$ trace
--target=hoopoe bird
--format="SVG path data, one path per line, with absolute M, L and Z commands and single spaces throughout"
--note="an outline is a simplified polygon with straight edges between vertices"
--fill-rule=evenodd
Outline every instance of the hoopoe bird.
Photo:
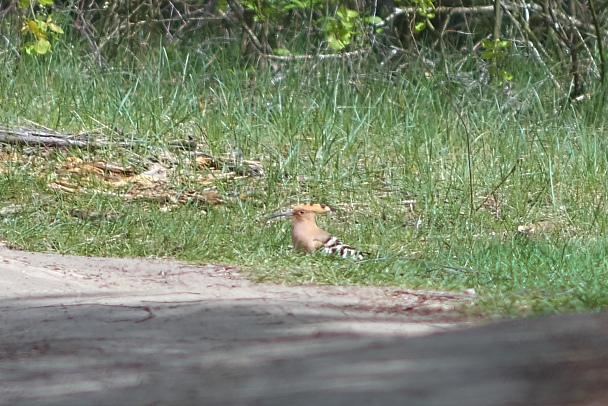
M 350 246 L 343 243 L 326 231 L 318 227 L 316 223 L 316 214 L 326 214 L 336 209 L 326 205 L 309 203 L 305 203 L 296 206 L 287 211 L 270 215 L 266 220 L 284 216 L 293 216 L 292 241 L 295 249 L 312 253 L 321 248 L 325 253 L 336 254 L 344 258 L 353 257 L 361 260 L 368 254 L 357 250 Z

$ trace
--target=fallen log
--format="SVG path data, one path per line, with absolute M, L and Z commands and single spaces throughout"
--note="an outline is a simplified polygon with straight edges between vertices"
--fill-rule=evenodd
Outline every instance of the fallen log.
M 45 132 L 37 130 L 25 129 L 21 128 L 17 129 L 11 129 L 4 127 L 0 127 L 0 143 L 19 145 L 53 147 L 83 147 L 98 146 L 95 140 L 91 141 L 89 135 L 85 133 L 76 135 Z
M 0 126 L 0 144 L 5 144 L 61 148 L 72 147 L 93 149 L 111 146 L 123 148 L 131 148 L 145 145 L 141 142 L 135 141 L 112 142 L 104 139 L 90 137 L 89 133 L 71 134 L 62 134 L 48 129 L 44 130 L 36 130 L 24 128 L 9 128 Z M 260 177 L 264 174 L 262 165 L 258 162 L 235 158 L 231 159 L 216 157 L 196 151 L 198 144 L 192 139 L 168 142 L 168 147 L 175 149 L 180 149 L 204 161 L 205 165 L 218 169 L 225 168 L 241 176 Z

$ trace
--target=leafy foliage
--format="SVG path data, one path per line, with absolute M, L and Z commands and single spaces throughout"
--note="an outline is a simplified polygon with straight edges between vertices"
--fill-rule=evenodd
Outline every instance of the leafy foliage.
M 30 0 L 20 0 L 18 7 L 31 10 L 31 16 L 25 19 L 22 26 L 21 32 L 31 39 L 23 44 L 23 49 L 28 55 L 37 54 L 45 54 L 52 51 L 51 43 L 49 39 L 49 35 L 55 40 L 59 39 L 59 35 L 64 34 L 63 29 L 52 20 L 52 14 L 44 15 L 34 13 L 32 8 L 33 4 Z M 52 5 L 54 0 L 38 0 L 39 5 Z
M 434 29 L 431 21 L 435 16 L 435 9 L 434 0 L 411 0 L 413 5 L 416 7 L 416 11 L 417 15 L 421 17 L 423 21 L 417 21 L 414 23 L 414 27 L 413 31 L 415 35 L 421 32 L 427 27 Z
M 331 16 L 326 16 L 320 20 L 320 24 L 327 36 L 327 40 L 332 50 L 337 52 L 342 50 L 350 44 L 352 38 L 357 32 L 356 24 L 360 14 L 355 10 L 349 9 L 345 7 L 340 7 L 336 13 L 335 17 Z
M 508 51 L 511 46 L 511 41 L 497 38 L 492 40 L 482 40 L 482 46 L 485 50 L 482 54 L 482 58 L 491 62 L 490 73 L 498 85 L 502 84 L 503 81 L 509 81 L 513 80 L 513 74 L 502 68 L 503 65 L 508 56 Z

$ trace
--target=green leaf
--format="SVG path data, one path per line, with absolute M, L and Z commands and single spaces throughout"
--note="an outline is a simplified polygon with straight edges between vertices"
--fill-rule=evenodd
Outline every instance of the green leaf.
M 353 19 L 357 17 L 358 17 L 359 13 L 355 10 L 347 9 L 346 12 L 346 17 L 349 19 Z
M 216 4 L 216 9 L 223 12 L 226 12 L 228 8 L 227 1 L 228 0 L 218 0 Z
M 322 18 L 317 21 L 318 24 L 322 27 L 323 31 L 328 32 L 328 33 L 336 29 L 337 29 L 337 21 L 335 18 L 327 16 Z
M 490 60 L 494 58 L 495 54 L 493 50 L 486 50 L 488 51 L 484 51 L 481 56 L 483 59 Z
M 243 1 L 241 2 L 244 7 L 253 10 L 257 10 L 257 4 L 251 1 Z
M 48 26 L 50 30 L 56 33 L 60 34 L 64 34 L 64 32 L 61 27 L 54 23 L 48 23 Z
M 328 37 L 328 41 L 331 47 L 334 51 L 338 51 L 342 50 L 345 46 L 343 42 L 336 38 L 335 35 L 331 34 Z
M 341 22 L 344 29 L 351 30 L 353 28 L 354 24 L 351 22 L 347 20 L 344 20 Z
M 368 16 L 370 17 L 366 17 L 364 21 L 370 24 L 375 25 L 379 24 L 383 21 L 380 17 L 376 16 Z
M 514 75 L 513 74 L 507 71 L 503 70 L 501 71 L 501 75 L 505 80 L 512 81 L 514 77 Z
M 490 40 L 482 40 L 482 47 L 486 49 L 493 49 L 494 47 L 494 45 L 492 41 Z
M 45 54 L 50 51 L 51 45 L 49 41 L 45 39 L 41 39 L 36 42 L 34 46 L 36 53 L 41 54 Z
M 307 5 L 297 0 L 292 0 L 287 5 L 282 8 L 283 11 L 288 11 L 294 9 L 298 9 L 302 10 L 303 9 L 307 9 Z
M 52 5 L 54 4 L 53 0 L 38 0 L 38 2 L 42 5 Z
M 353 33 L 351 30 L 345 29 L 340 29 L 335 33 L 340 40 L 344 42 L 348 40 L 350 40 L 349 39 Z
M 41 27 L 40 20 L 28 20 L 26 23 L 27 27 L 29 30 L 36 38 L 41 39 L 46 39 L 46 35 L 44 31 L 41 30 Z M 44 30 L 46 30 L 46 26 L 45 25 Z
M 426 23 L 424 22 L 417 22 L 414 26 L 414 33 L 419 33 L 424 30 L 425 26 L 426 28 Z
M 274 51 L 275 55 L 283 56 L 292 54 L 291 53 L 291 51 L 285 48 L 275 48 Z
M 35 53 L 34 46 L 34 44 L 32 43 L 26 43 L 23 48 L 28 55 L 31 55 Z
M 502 48 L 506 48 L 510 47 L 511 41 L 507 40 L 500 40 L 502 41 L 498 41 L 498 47 Z
M 26 8 L 30 6 L 30 0 L 20 0 L 19 3 L 19 8 Z M 26 51 L 27 53 L 27 50 Z

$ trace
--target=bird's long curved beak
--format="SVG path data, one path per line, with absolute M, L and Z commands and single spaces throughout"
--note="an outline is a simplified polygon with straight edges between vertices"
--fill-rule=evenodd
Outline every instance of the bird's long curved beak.
M 266 218 L 266 221 L 270 220 L 274 218 L 285 216 L 293 216 L 293 211 L 291 208 L 290 210 L 283 212 L 274 214 Z

